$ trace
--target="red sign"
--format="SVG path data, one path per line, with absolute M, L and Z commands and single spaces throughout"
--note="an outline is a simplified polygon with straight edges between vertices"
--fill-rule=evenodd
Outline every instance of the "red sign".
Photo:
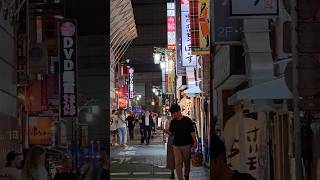
M 184 5 L 189 5 L 189 0 L 181 0 L 181 4 Z
M 175 17 L 173 16 L 168 16 L 167 19 L 167 31 L 170 32 L 175 32 L 176 30 L 175 25 L 176 27 L 175 21 Z

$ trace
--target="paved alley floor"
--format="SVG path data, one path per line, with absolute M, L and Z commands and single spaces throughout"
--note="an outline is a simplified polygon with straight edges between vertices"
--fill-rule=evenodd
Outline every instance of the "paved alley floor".
M 137 139 L 141 136 L 136 134 L 135 140 L 127 142 L 129 146 L 125 148 L 117 146 L 111 148 L 111 156 L 110 160 L 111 166 L 111 180 L 124 180 L 128 179 L 145 180 L 149 179 L 152 180 L 164 180 L 169 179 L 171 173 L 166 167 L 166 146 L 162 138 L 162 133 L 158 132 L 151 141 L 149 145 L 140 145 L 140 141 Z M 190 180 L 209 180 L 209 173 L 208 168 L 200 167 L 192 167 L 191 169 Z

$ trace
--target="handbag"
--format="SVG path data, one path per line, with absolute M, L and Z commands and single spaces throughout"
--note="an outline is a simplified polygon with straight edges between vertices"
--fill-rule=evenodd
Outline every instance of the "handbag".
M 196 167 L 202 166 L 203 156 L 202 152 L 202 148 L 201 139 L 197 130 L 196 124 L 194 123 L 193 123 L 195 130 L 198 141 L 198 147 L 196 152 L 195 149 L 192 148 L 191 152 L 192 164 L 195 168 Z

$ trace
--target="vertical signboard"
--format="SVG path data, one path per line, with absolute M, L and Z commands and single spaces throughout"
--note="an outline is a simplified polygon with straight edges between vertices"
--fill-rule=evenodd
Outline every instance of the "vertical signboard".
M 175 5 L 176 23 L 176 43 L 177 41 L 176 48 L 175 58 L 176 64 L 175 62 L 176 74 L 178 76 L 185 76 L 186 74 L 186 67 L 182 66 L 182 59 L 181 54 L 182 50 L 181 39 L 181 5 L 180 1 L 176 1 Z
M 133 99 L 134 97 L 134 70 L 135 69 L 131 68 L 129 70 L 129 81 L 128 90 L 129 94 L 128 97 L 129 95 L 129 99 Z
M 190 18 L 191 34 L 191 38 L 192 54 L 209 54 L 210 52 L 210 10 L 209 0 L 190 0 Z
M 77 41 L 76 22 L 73 20 L 64 20 L 60 25 L 60 83 L 60 107 L 61 117 L 77 117 L 77 44 L 76 46 Z
M 172 2 L 168 2 L 167 5 L 167 25 L 168 45 L 168 49 L 175 49 L 176 43 L 176 29 L 175 12 L 175 4 Z
M 192 55 L 191 46 L 191 41 L 190 22 L 189 2 L 189 0 L 181 0 L 181 32 L 182 44 L 181 42 L 182 48 L 182 65 L 185 66 L 191 66 L 193 67 L 197 65 L 197 57 L 196 55 Z
M 230 5 L 229 1 L 223 0 L 215 0 L 210 4 L 211 10 L 213 10 L 212 16 L 213 18 L 212 20 L 215 22 L 211 23 L 211 37 L 214 44 L 225 44 L 240 43 L 241 39 L 241 33 L 243 28 L 243 24 L 241 19 L 231 19 L 230 16 Z
M 168 49 L 168 93 L 173 93 L 174 91 L 175 76 L 174 71 L 174 61 L 175 57 L 174 52 L 176 51 Z

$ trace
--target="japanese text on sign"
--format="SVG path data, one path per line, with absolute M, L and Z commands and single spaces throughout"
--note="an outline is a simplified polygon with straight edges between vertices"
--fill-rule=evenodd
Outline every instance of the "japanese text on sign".
M 192 55 L 191 46 L 191 42 L 190 23 L 190 17 L 189 8 L 183 7 L 188 5 L 184 5 L 182 6 L 181 7 L 181 19 L 182 37 L 182 65 L 185 66 L 196 66 L 197 62 L 197 57 L 194 55 Z
M 76 86 L 77 79 L 77 75 L 76 52 L 76 26 L 74 22 L 67 20 L 61 24 L 60 31 L 61 57 L 60 70 L 61 68 L 60 74 L 61 98 L 60 96 L 61 104 L 61 117 L 77 117 L 77 84 Z

